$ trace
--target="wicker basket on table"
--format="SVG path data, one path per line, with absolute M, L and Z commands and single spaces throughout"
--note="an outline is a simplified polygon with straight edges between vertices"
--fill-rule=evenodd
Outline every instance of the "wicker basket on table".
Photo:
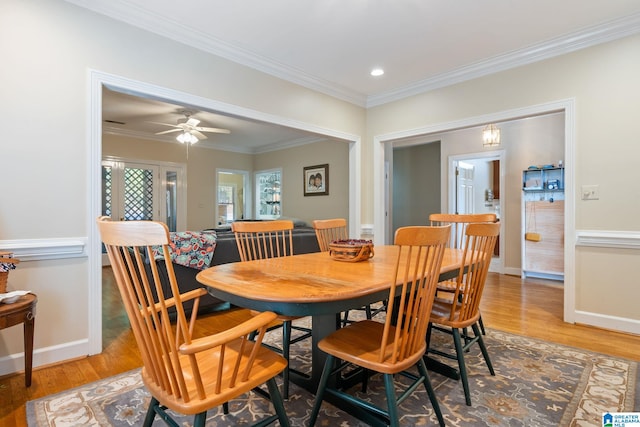
M 338 240 L 334 241 L 329 244 L 329 254 L 333 259 L 338 261 L 357 262 L 367 260 L 374 256 L 373 244 L 371 240 L 353 239 L 346 239 L 344 240 Z
M 0 252 L 0 293 L 6 293 L 7 289 L 7 283 L 8 279 L 9 271 L 15 269 L 20 260 L 13 257 L 13 253 L 9 252 Z

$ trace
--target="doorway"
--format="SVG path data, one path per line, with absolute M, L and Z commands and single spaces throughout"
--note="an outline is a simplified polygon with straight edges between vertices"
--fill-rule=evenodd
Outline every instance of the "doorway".
M 481 127 L 488 122 L 503 123 L 541 116 L 557 115 L 563 118 L 559 131 L 562 139 L 557 143 L 563 153 L 565 169 L 564 256 L 564 321 L 574 323 L 577 317 L 575 287 L 575 247 L 576 243 L 575 216 L 575 177 L 576 115 L 574 99 L 566 99 L 541 104 L 448 122 L 433 124 L 419 128 L 381 134 L 373 136 L 373 214 L 375 243 L 383 245 L 391 230 L 388 221 L 389 204 L 386 183 L 385 166 L 390 160 L 391 146 L 398 141 L 430 138 L 436 139 L 453 131 Z M 517 231 L 509 233 L 513 236 L 514 243 L 510 240 L 500 245 L 517 244 L 521 240 L 520 231 L 521 225 L 519 220 L 520 204 L 513 198 L 509 205 L 505 205 L 503 199 L 501 208 L 502 226 Z M 522 168 L 531 163 L 515 164 L 510 153 L 509 162 L 500 161 L 510 171 L 503 179 L 502 183 L 509 182 L 509 187 L 502 186 L 502 192 L 512 190 L 519 194 L 522 188 Z M 534 150 L 540 146 L 539 132 L 530 132 L 526 134 L 514 135 L 514 142 L 508 146 L 519 150 L 519 156 L 526 156 L 529 149 Z M 513 251 L 501 251 L 504 261 L 504 274 L 520 275 L 520 250 Z M 443 156 L 445 147 L 455 150 L 461 155 L 464 151 L 457 144 L 443 143 Z M 442 206 L 447 207 L 449 202 L 445 199 L 447 192 L 443 192 Z M 513 209 L 517 210 L 507 219 L 505 209 Z M 446 180 L 449 174 L 443 170 L 442 180 Z M 513 174 L 506 163 L 517 169 Z M 517 262 L 509 261 L 516 256 Z M 448 183 L 449 188 L 456 183 Z M 447 161 L 443 160 L 444 169 Z
M 215 222 L 219 228 L 224 228 L 229 227 L 232 221 L 245 219 L 251 217 L 251 188 L 249 175 L 248 171 L 217 169 L 217 205 Z
M 361 140 L 360 136 L 255 110 L 202 97 L 90 69 L 89 76 L 90 83 L 89 98 L 89 135 L 87 139 L 88 164 L 87 171 L 87 179 L 89 191 L 89 218 L 96 218 L 101 215 L 101 174 L 102 142 L 102 92 L 106 89 L 164 100 L 172 100 L 179 103 L 261 122 L 303 130 L 312 134 L 343 141 L 349 144 L 349 228 L 352 235 L 360 231 L 360 200 Z M 102 352 L 102 289 L 101 242 L 97 225 L 94 221 L 89 226 L 87 246 L 88 258 L 88 280 L 89 284 L 88 299 L 88 344 L 89 354 L 98 354 Z
M 505 272 L 504 265 L 505 242 L 506 232 L 505 228 L 506 218 L 502 218 L 503 207 L 508 202 L 507 193 L 500 190 L 504 188 L 505 166 L 505 150 L 474 153 L 450 156 L 448 160 L 448 212 L 460 214 L 483 213 L 495 213 L 501 224 L 500 234 L 491 264 L 490 271 L 502 274 Z

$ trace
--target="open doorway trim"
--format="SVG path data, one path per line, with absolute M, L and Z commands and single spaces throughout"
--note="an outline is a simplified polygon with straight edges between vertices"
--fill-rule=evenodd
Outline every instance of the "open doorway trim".
M 447 163 L 446 178 L 448 183 L 447 202 L 448 212 L 456 212 L 456 180 L 454 171 L 457 164 L 462 161 L 475 159 L 490 160 L 500 160 L 500 169 L 499 184 L 501 189 L 505 189 L 505 150 L 495 150 L 493 151 L 480 152 L 448 156 Z M 516 272 L 505 271 L 504 261 L 505 247 L 505 237 L 499 238 L 499 256 L 496 263 L 492 259 L 492 264 L 490 271 L 502 274 Z M 505 206 L 507 202 L 506 192 L 502 192 L 499 202 L 499 213 L 505 212 Z M 505 236 L 506 221 L 500 220 L 500 235 Z M 441 206 L 445 207 L 445 202 L 441 199 Z
M 333 138 L 340 139 L 349 143 L 349 229 L 350 235 L 356 235 L 360 231 L 361 169 L 361 136 L 322 127 L 316 125 L 221 102 L 191 94 L 102 72 L 97 70 L 88 69 L 88 80 L 87 175 L 87 193 L 88 276 L 88 344 L 89 354 L 99 354 L 102 350 L 102 299 L 100 239 L 96 219 L 101 215 L 101 199 L 100 195 L 102 144 L 102 91 L 104 87 L 121 92 L 135 95 L 175 101 L 189 105 L 197 106 L 210 110 L 303 130 Z
M 479 126 L 486 123 L 512 120 L 530 116 L 545 114 L 555 112 L 565 112 L 565 197 L 565 219 L 564 232 L 565 236 L 564 261 L 565 280 L 564 285 L 564 322 L 574 323 L 576 318 L 575 301 L 575 243 L 576 239 L 575 222 L 575 131 L 576 119 L 574 98 L 561 100 L 499 112 L 416 128 L 373 136 L 373 163 L 374 239 L 376 244 L 384 244 L 387 234 L 385 216 L 387 199 L 384 174 L 386 157 L 385 147 L 398 139 L 445 132 L 468 127 Z

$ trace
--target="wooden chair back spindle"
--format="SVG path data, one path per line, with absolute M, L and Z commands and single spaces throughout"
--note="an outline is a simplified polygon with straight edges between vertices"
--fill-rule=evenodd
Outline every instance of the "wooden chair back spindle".
M 480 302 L 489 268 L 493 254 L 493 250 L 499 235 L 500 223 L 473 223 L 466 228 L 466 240 L 463 257 L 469 266 L 466 271 L 461 271 L 456 281 L 457 285 L 454 294 L 453 301 L 458 301 L 458 304 L 452 304 L 449 320 L 456 323 L 460 322 L 465 323 L 478 321 L 480 314 Z
M 497 215 L 493 213 L 471 214 L 455 214 L 435 213 L 428 216 L 431 226 L 451 224 L 451 232 L 449 246 L 451 248 L 460 249 L 464 248 L 466 228 L 470 223 L 497 222 Z
M 332 241 L 349 239 L 348 238 L 347 224 L 346 219 L 340 218 L 335 219 L 315 220 L 311 223 L 315 231 L 319 246 L 321 252 L 329 251 L 329 245 Z
M 241 261 L 249 261 L 259 259 L 266 259 L 293 255 L 293 240 L 292 236 L 293 222 L 288 220 L 276 220 L 272 221 L 241 221 L 232 223 L 232 230 L 234 233 Z

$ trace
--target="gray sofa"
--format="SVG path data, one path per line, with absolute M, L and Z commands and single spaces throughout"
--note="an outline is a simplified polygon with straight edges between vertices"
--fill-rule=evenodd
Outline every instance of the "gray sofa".
M 215 252 L 208 267 L 217 265 L 240 261 L 240 257 L 235 240 L 234 232 L 228 230 L 224 230 L 214 229 L 217 235 Z M 294 254 L 302 254 L 306 253 L 319 252 L 319 248 L 314 228 L 306 226 L 298 226 L 293 229 L 292 236 L 293 240 Z M 195 289 L 205 287 L 196 280 L 196 275 L 200 270 L 187 267 L 174 263 L 173 266 L 181 293 Z M 198 314 L 203 314 L 230 308 L 230 303 L 220 300 L 210 295 L 207 295 L 201 298 Z M 159 268 L 163 285 L 163 290 L 166 296 L 170 294 L 166 272 L 163 263 L 159 263 Z M 191 313 L 192 306 L 192 302 L 188 302 L 184 308 Z

